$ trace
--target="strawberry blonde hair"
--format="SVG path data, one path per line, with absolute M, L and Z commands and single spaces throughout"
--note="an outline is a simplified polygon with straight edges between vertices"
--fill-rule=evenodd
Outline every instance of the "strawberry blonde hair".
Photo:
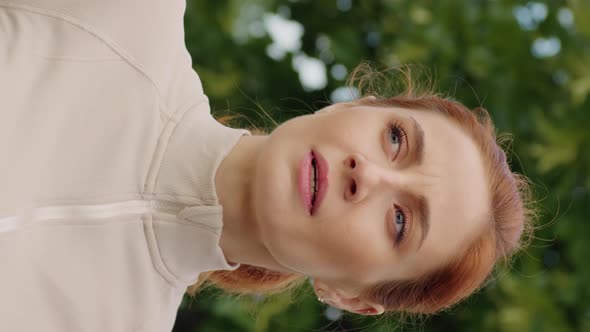
M 483 286 L 498 262 L 508 263 L 513 254 L 524 245 L 523 239 L 529 239 L 533 231 L 532 221 L 535 216 L 535 210 L 527 206 L 532 204 L 530 188 L 526 177 L 510 170 L 505 152 L 500 145 L 507 141 L 507 136 L 497 135 L 490 114 L 482 106 L 471 110 L 460 103 L 436 94 L 429 88 L 418 88 L 414 82 L 409 66 L 399 70 L 403 79 L 394 81 L 404 84 L 403 92 L 393 97 L 380 96 L 374 87 L 382 87 L 383 79 L 393 82 L 381 71 L 377 71 L 367 64 L 362 64 L 351 73 L 348 83 L 374 98 L 362 98 L 352 102 L 361 105 L 398 107 L 418 111 L 428 111 L 440 113 L 463 129 L 476 144 L 484 162 L 488 183 L 488 189 L 491 194 L 491 207 L 483 231 L 470 242 L 465 244 L 463 250 L 452 259 L 436 269 L 415 280 L 392 280 L 379 282 L 365 289 L 360 297 L 371 302 L 383 305 L 386 311 L 427 314 L 435 313 L 459 302 Z M 217 271 L 202 273 L 197 283 L 188 289 L 189 294 L 194 295 L 206 281 L 231 293 L 246 294 L 250 293 L 265 294 L 280 292 L 297 287 L 305 280 L 305 276 L 281 273 L 243 264 L 235 271 Z M 231 118 L 227 117 L 218 119 L 222 124 Z

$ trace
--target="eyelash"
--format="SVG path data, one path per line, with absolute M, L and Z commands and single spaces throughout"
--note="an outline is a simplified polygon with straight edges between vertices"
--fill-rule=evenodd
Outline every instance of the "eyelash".
M 396 223 L 397 211 L 400 210 L 403 216 L 404 220 L 401 231 L 395 235 L 395 246 L 398 246 L 405 241 L 408 230 L 411 220 L 411 213 L 407 212 L 402 208 L 395 207 L 393 225 L 393 229 L 396 230 Z M 401 146 L 403 145 L 406 139 L 406 133 L 400 123 L 401 122 L 396 121 L 389 125 L 388 136 L 389 141 L 391 142 L 391 138 L 393 134 L 397 135 L 399 139 L 399 147 L 393 159 L 397 159 Z
M 397 215 L 397 211 L 400 210 L 404 218 L 403 226 L 401 231 L 395 235 L 395 245 L 396 247 L 402 244 L 406 239 L 406 235 L 408 234 L 410 226 L 411 226 L 411 214 L 410 212 L 406 212 L 405 209 L 401 208 L 395 207 L 393 224 L 394 222 L 394 230 L 396 229 L 395 224 L 396 223 L 395 219 Z
M 391 143 L 391 140 L 392 134 L 396 134 L 399 138 L 399 143 L 400 149 L 406 139 L 406 134 L 404 130 L 399 122 L 394 122 L 389 125 L 388 138 Z M 399 147 L 394 157 L 394 159 L 396 159 L 398 154 L 399 154 Z

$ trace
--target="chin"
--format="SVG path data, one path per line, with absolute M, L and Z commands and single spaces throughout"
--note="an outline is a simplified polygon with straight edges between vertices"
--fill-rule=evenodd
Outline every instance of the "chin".
M 253 210 L 259 230 L 259 234 L 264 245 L 275 261 L 286 269 L 293 270 L 294 264 L 292 255 L 297 252 L 297 248 L 301 239 L 300 233 L 304 230 L 300 226 L 302 221 L 296 204 L 300 201 L 294 201 L 293 189 L 292 180 L 285 162 L 279 162 L 280 159 L 275 159 L 274 162 L 264 163 L 257 168 L 253 191 Z
M 279 235 L 280 230 L 284 227 L 281 223 L 284 219 L 280 215 L 287 214 L 293 214 L 292 208 L 288 205 L 291 195 L 287 194 L 289 186 L 278 180 L 283 179 L 288 182 L 288 174 L 284 173 L 285 165 L 278 165 L 277 160 L 270 160 L 261 155 L 258 159 L 252 193 L 253 194 L 252 201 L 254 214 L 261 232 L 264 237 Z
M 298 166 L 308 144 L 302 139 L 304 132 L 303 121 L 291 119 L 277 128 L 269 135 L 269 139 L 262 148 L 256 162 L 255 178 L 252 184 L 252 209 L 258 225 L 261 238 L 270 253 L 278 263 L 290 270 L 301 270 L 296 267 L 301 266 L 299 250 L 304 243 L 311 226 L 306 224 L 308 216 L 300 200 L 298 185 Z

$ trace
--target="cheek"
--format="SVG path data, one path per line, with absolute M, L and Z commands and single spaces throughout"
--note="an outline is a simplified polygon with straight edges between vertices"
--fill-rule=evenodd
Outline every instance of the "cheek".
M 294 128 L 286 127 L 272 134 L 261 150 L 256 163 L 255 177 L 252 184 L 253 196 L 253 205 L 259 214 L 266 219 L 275 219 L 286 214 L 291 216 L 300 217 L 304 215 L 304 211 L 298 195 L 298 168 L 301 160 L 308 149 L 309 144 L 303 139 L 297 140 L 291 139 L 296 134 L 290 131 Z
M 386 248 L 386 234 L 383 234 L 383 227 L 374 220 L 367 219 L 367 217 L 357 214 L 353 214 L 348 216 L 340 218 L 334 225 L 322 231 L 326 236 L 326 253 L 335 265 L 341 267 L 349 274 L 366 273 L 379 269 L 387 258 L 388 252 L 392 248 Z

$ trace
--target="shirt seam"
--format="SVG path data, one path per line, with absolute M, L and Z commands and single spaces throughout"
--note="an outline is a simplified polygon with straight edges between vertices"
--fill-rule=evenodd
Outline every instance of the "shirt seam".
M 177 213 L 168 213 L 174 217 L 175 222 L 171 222 L 158 216 L 159 207 L 154 206 L 155 199 L 139 198 L 144 203 L 148 210 L 140 212 L 129 212 L 121 211 L 117 214 L 105 219 L 111 219 L 120 216 L 135 216 L 138 218 L 133 221 L 127 221 L 123 224 L 138 223 L 142 225 L 143 238 L 145 239 L 145 246 L 152 266 L 156 273 L 170 286 L 179 289 L 185 287 L 187 283 L 190 283 L 194 280 L 185 280 L 178 276 L 167 266 L 166 261 L 162 255 L 154 228 L 154 224 L 155 220 L 165 223 L 175 223 L 197 228 L 201 231 L 209 233 L 215 236 L 220 236 L 220 229 L 198 221 L 182 219 L 178 217 L 182 209 Z M 23 225 L 32 231 L 41 227 L 61 227 L 65 226 L 86 227 L 100 227 L 108 223 L 98 223 L 86 225 L 83 223 L 73 223 L 54 221 L 49 223 L 42 223 L 36 224 L 34 228 L 28 228 L 31 226 L 27 224 Z M 79 199 L 77 205 L 93 205 L 91 204 L 85 204 Z M 121 223 L 117 221 L 112 221 L 107 224 Z M 90 216 L 91 219 L 95 219 L 95 216 Z M 44 208 L 51 207 L 46 205 Z M 191 214 L 192 217 L 197 214 Z M 135 194 L 130 197 L 134 198 Z M 111 204 L 117 202 L 110 202 Z
M 114 194 L 110 193 L 102 194 L 85 194 L 84 199 L 86 200 L 80 200 L 80 197 L 64 198 L 47 198 L 37 199 L 36 203 L 47 205 L 51 205 L 56 203 L 77 205 L 79 203 L 94 203 L 88 200 L 98 200 L 102 199 L 113 198 L 117 201 L 122 201 L 131 197 L 148 201 L 153 200 L 180 204 L 190 206 L 190 204 L 178 203 L 179 200 L 193 200 L 192 204 L 200 206 L 218 206 L 216 205 L 207 205 L 201 200 L 189 195 L 179 195 L 166 193 L 150 192 L 142 192 L 135 191 L 131 192 L 121 192 Z
M 174 275 L 166 265 L 163 258 L 158 245 L 155 232 L 153 228 L 153 213 L 142 216 L 143 229 L 146 247 L 150 256 L 150 260 L 153 267 L 163 280 L 172 287 L 176 288 L 180 286 L 178 277 Z
M 138 62 L 113 40 L 106 35 L 101 33 L 92 26 L 83 21 L 73 17 L 63 15 L 47 10 L 20 4 L 16 4 L 10 1 L 4 3 L 0 3 L 0 7 L 11 8 L 13 9 L 26 11 L 40 15 L 58 19 L 74 26 L 90 35 L 117 54 L 122 60 L 141 74 L 153 85 L 157 92 L 158 98 L 161 99 L 162 95 L 161 91 L 158 85 Z M 169 120 L 171 116 L 167 114 L 166 109 L 162 110 L 161 105 L 158 108 L 159 112 L 164 114 Z
M 162 196 L 167 195 L 174 196 L 176 195 L 164 194 L 159 194 L 153 191 L 159 177 L 162 164 L 165 156 L 168 151 L 169 143 L 183 116 L 192 108 L 196 107 L 201 104 L 208 102 L 208 98 L 200 98 L 199 100 L 189 104 L 184 107 L 179 107 L 170 117 L 163 126 L 162 131 L 158 137 L 158 139 L 150 165 L 144 183 L 145 183 L 143 192 L 146 194 L 160 195 Z M 198 202 L 202 201 L 194 196 L 183 196 Z

